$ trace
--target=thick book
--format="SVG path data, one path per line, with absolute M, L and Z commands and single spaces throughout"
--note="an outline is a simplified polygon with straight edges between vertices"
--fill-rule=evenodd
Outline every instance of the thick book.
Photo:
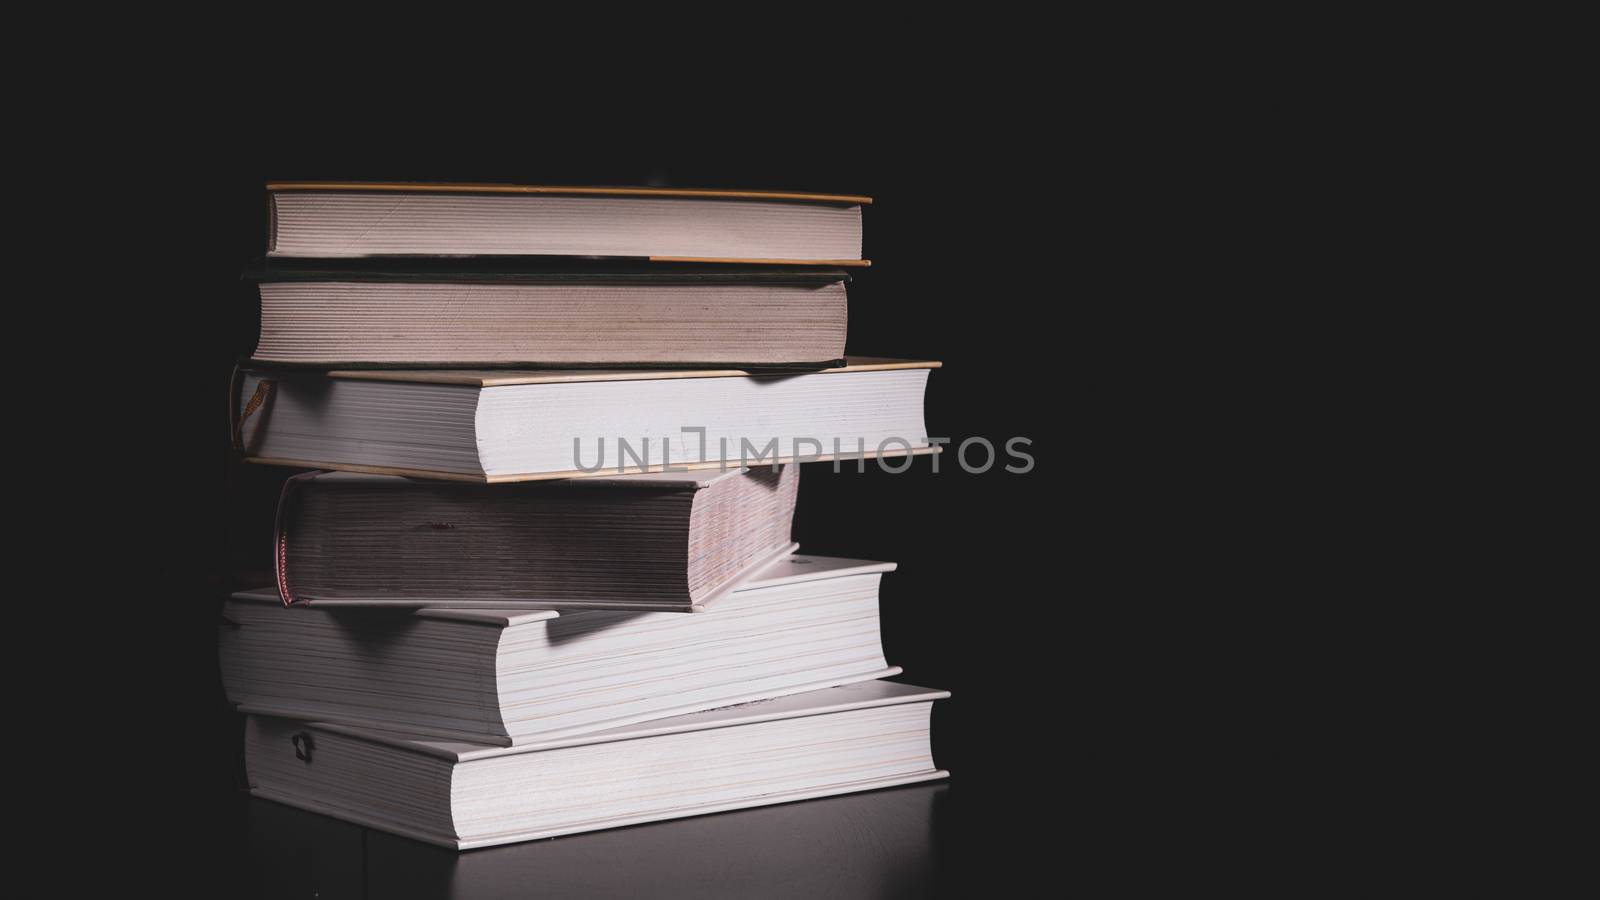
M 472 900 L 528 898 L 635 898 L 643 894 L 658 900 L 838 900 L 954 897 L 940 861 L 951 851 L 947 781 L 938 780 L 886 789 L 565 836 L 561 839 L 456 852 L 252 796 L 246 801 L 248 868 L 233 870 L 234 883 L 252 886 L 258 898 L 423 898 Z
M 499 746 L 565 736 L 895 674 L 884 658 L 879 629 L 879 586 L 891 563 L 792 555 L 773 564 L 704 614 L 437 608 L 353 611 L 313 606 L 284 609 L 272 589 L 236 593 L 225 605 L 219 630 L 221 668 L 227 697 L 245 712 L 369 727 Z
M 350 366 L 479 367 L 502 366 L 780 366 L 821 368 L 843 362 L 847 324 L 846 273 L 842 270 L 724 270 L 568 268 L 544 271 L 422 270 L 287 269 L 269 266 L 249 276 L 258 283 L 262 319 L 254 360 L 273 364 L 329 367 Z
M 315 258 L 395 256 L 569 256 L 750 264 L 869 265 L 862 257 L 862 209 L 872 198 L 854 195 L 696 189 L 455 184 L 327 182 L 269 182 L 269 256 Z
M 797 465 L 721 471 L 703 470 L 492 486 L 352 473 L 310 473 L 287 480 L 279 503 L 274 544 L 277 585 L 283 604 L 363 606 L 516 606 L 543 609 L 609 609 L 689 612 L 702 610 L 796 547 L 790 540 L 799 474 Z
M 949 775 L 935 766 L 930 741 L 931 705 L 949 692 L 882 681 L 870 681 L 510 748 L 443 742 L 339 725 L 250 716 L 246 733 L 246 768 L 252 794 L 441 846 L 461 850 L 939 779 Z
M 840 459 L 863 459 L 933 453 L 923 416 L 923 397 L 929 373 L 939 362 L 850 358 L 845 366 L 801 373 L 760 374 L 738 369 L 664 370 L 454 370 L 350 369 L 316 373 L 256 367 L 242 368 L 233 393 L 236 436 L 248 459 L 263 463 L 481 482 L 501 482 Z

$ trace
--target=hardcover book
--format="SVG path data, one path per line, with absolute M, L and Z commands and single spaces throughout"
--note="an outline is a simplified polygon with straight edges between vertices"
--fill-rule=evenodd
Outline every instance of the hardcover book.
M 255 716 L 248 717 L 245 764 L 252 794 L 449 848 L 466 849 L 945 778 L 932 759 L 929 728 L 932 704 L 948 692 L 881 681 L 870 681 L 510 748 L 426 740 L 367 729 Z
M 463 268 L 306 269 L 269 266 L 255 273 L 261 304 L 260 335 L 253 359 L 272 364 L 330 367 L 350 366 L 477 367 L 524 365 L 551 366 L 780 366 L 821 368 L 841 364 L 846 350 L 846 272 L 837 269 L 717 270 L 672 268 L 630 269 L 583 267 L 510 270 Z
M 537 898 L 635 898 L 645 885 L 660 900 L 663 873 L 671 872 L 669 895 L 680 900 L 794 900 L 866 898 L 931 898 L 941 896 L 940 866 L 933 862 L 948 831 L 940 828 L 949 813 L 946 781 L 930 781 L 922 784 L 587 833 L 554 840 L 458 853 L 267 800 L 252 797 L 248 805 L 251 871 L 238 873 L 238 883 L 253 884 L 259 897 L 447 898 L 479 900 L 525 898 L 534 884 Z
M 269 257 L 481 256 L 496 255 L 610 257 L 664 261 L 727 262 L 750 264 L 868 265 L 862 257 L 862 206 L 872 198 L 853 195 L 697 189 L 571 187 L 512 185 L 321 182 L 270 182 Z
M 335 370 L 322 374 L 259 368 L 243 369 L 234 401 L 237 437 L 248 458 L 263 463 L 483 482 L 500 482 L 822 460 L 905 456 L 934 452 L 923 418 L 923 396 L 929 372 L 938 362 L 852 358 L 842 367 L 792 374 L 759 374 L 737 369 L 673 370 Z
M 895 674 L 885 660 L 879 634 L 878 584 L 894 564 L 794 555 L 773 564 L 703 615 L 492 608 L 346 609 L 315 606 L 283 609 L 275 589 L 236 593 L 224 608 L 218 643 L 227 697 L 245 712 L 386 729 L 501 746 L 562 736 Z
M 745 470 L 709 470 L 492 486 L 348 473 L 316 473 L 288 480 L 279 505 L 275 546 L 278 587 L 284 604 L 363 606 L 519 606 L 524 608 L 698 611 L 720 599 L 772 561 L 795 550 L 790 538 L 800 469 L 793 465 Z

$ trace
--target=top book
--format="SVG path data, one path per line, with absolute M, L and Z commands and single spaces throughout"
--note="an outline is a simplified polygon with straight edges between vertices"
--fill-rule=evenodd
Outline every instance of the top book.
M 395 256 L 559 256 L 627 258 L 666 262 L 863 266 L 861 206 L 872 203 L 869 196 L 700 189 L 334 182 L 270 182 L 269 256 L 313 258 Z

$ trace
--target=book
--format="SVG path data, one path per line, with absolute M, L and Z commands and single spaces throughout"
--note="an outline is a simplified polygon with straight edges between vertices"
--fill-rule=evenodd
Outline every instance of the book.
M 254 795 L 453 849 L 467 849 L 939 779 L 948 775 L 935 766 L 930 743 L 931 705 L 949 692 L 882 681 L 870 681 L 532 744 L 503 748 L 430 740 L 367 729 L 250 715 L 245 740 L 247 777 Z
M 725 262 L 756 264 L 868 265 L 862 257 L 862 208 L 872 198 L 853 195 L 697 189 L 569 187 L 510 185 L 328 182 L 269 182 L 269 257 L 470 256 L 499 255 L 605 257 L 674 261 Z
M 631 898 L 670 879 L 670 896 L 698 900 L 737 900 L 787 898 L 930 898 L 953 895 L 937 861 L 949 848 L 949 782 L 933 781 L 905 786 L 566 836 L 560 839 L 456 852 L 256 797 L 247 799 L 249 870 L 236 873 L 236 883 L 251 885 L 257 897 L 494 898 L 522 897 L 535 884 L 539 898 Z
M 845 353 L 848 273 L 840 269 L 717 270 L 568 267 L 553 270 L 461 268 L 310 269 L 269 266 L 249 276 L 258 283 L 262 319 L 254 360 L 281 365 L 454 367 L 528 365 L 553 366 L 782 366 L 818 368 L 841 364 Z
M 287 480 L 279 503 L 274 544 L 277 584 L 283 603 L 355 606 L 520 606 L 525 608 L 699 611 L 728 594 L 767 564 L 796 549 L 790 539 L 799 475 L 797 465 L 721 471 L 707 470 L 493 486 L 352 473 L 312 473 Z
M 774 563 L 702 615 L 491 608 L 347 609 L 314 606 L 283 609 L 273 588 L 235 593 L 224 607 L 218 642 L 227 698 L 245 712 L 377 728 L 485 744 L 514 745 L 896 674 L 885 660 L 879 632 L 878 587 L 893 563 L 792 555 Z
M 938 448 L 928 440 L 922 405 L 928 374 L 939 362 L 850 358 L 845 366 L 795 374 L 759 374 L 737 369 L 667 370 L 334 370 L 321 374 L 250 366 L 241 370 L 234 397 L 235 432 L 247 459 L 263 463 L 482 482 L 501 482 L 820 460 L 890 457 L 931 453 Z

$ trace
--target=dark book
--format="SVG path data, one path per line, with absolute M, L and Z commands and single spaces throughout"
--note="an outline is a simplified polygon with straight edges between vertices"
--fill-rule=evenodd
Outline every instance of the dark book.
M 795 549 L 790 539 L 799 467 L 656 474 L 493 486 L 329 472 L 297 477 L 286 483 L 277 517 L 276 564 L 279 590 L 284 603 L 359 606 L 495 606 L 692 611 L 719 599 L 771 561 Z
M 403 269 L 293 268 L 270 264 L 249 276 L 258 282 L 262 321 L 254 359 L 271 364 L 314 366 L 686 366 L 691 365 L 825 367 L 843 360 L 848 320 L 844 270 L 766 269 L 601 268 L 594 266 L 519 271 L 409 266 Z

